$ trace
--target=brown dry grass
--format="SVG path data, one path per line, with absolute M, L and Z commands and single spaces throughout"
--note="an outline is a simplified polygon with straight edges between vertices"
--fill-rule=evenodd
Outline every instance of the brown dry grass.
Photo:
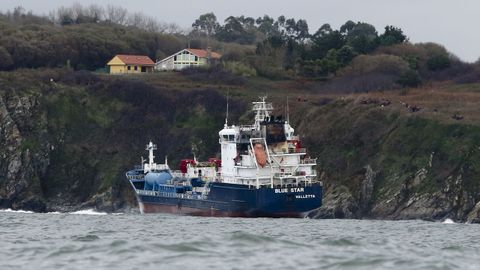
M 433 83 L 418 88 L 400 89 L 378 92 L 351 94 L 339 93 L 323 93 L 312 89 L 311 85 L 318 82 L 287 80 L 289 81 L 274 81 L 257 77 L 248 78 L 245 84 L 239 85 L 232 85 L 219 82 L 199 81 L 194 81 L 176 72 L 165 72 L 131 77 L 143 80 L 156 87 L 178 91 L 185 91 L 209 89 L 215 90 L 225 94 L 229 92 L 232 97 L 240 97 L 246 100 L 250 101 L 267 94 L 276 107 L 284 107 L 288 95 L 292 109 L 303 104 L 318 104 L 327 99 L 335 100 L 342 99 L 352 100 L 356 104 L 361 105 L 361 101 L 366 99 L 379 100 L 389 99 L 392 104 L 381 108 L 389 111 L 393 110 L 405 115 L 415 115 L 442 122 L 451 123 L 480 124 L 480 84 Z M 422 108 L 417 112 L 410 112 L 406 105 Z M 463 116 L 463 120 L 456 120 L 452 118 L 453 114 Z M 375 104 L 361 106 L 376 106 Z
M 426 118 L 448 123 L 459 122 L 471 124 L 480 124 L 480 84 L 461 85 L 457 85 L 449 83 L 438 84 L 430 85 L 422 88 L 410 89 L 403 91 L 396 90 L 392 91 L 348 95 L 347 98 L 355 100 L 357 104 L 363 99 L 368 98 L 382 100 L 380 99 L 387 99 L 393 103 L 383 109 L 398 111 L 403 114 L 419 115 Z M 412 112 L 406 107 L 409 106 L 415 106 L 421 108 L 419 112 Z M 456 120 L 451 117 L 458 114 L 464 118 L 461 120 Z

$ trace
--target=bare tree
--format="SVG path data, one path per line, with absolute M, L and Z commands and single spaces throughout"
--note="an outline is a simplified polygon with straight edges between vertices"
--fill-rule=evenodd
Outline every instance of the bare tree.
M 127 24 L 128 12 L 128 10 L 124 8 L 117 6 L 112 5 L 108 5 L 106 9 L 106 20 L 116 24 L 125 25 Z
M 91 4 L 93 5 L 88 6 L 85 11 L 87 16 L 93 19 L 93 21 L 97 22 L 104 21 L 106 16 L 105 15 L 105 9 L 101 6 L 95 4 Z

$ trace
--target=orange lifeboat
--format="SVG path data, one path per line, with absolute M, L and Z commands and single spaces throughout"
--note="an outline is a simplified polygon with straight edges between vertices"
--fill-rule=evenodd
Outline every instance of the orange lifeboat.
M 263 168 L 266 164 L 267 162 L 267 158 L 265 150 L 263 145 L 259 143 L 256 143 L 254 146 L 254 152 L 257 163 L 257 164 Z

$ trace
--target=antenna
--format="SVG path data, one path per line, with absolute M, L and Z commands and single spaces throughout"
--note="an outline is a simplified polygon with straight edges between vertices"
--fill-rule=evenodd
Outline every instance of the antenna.
M 289 120 L 289 98 L 287 94 L 286 112 L 286 117 L 287 123 L 291 122 Z
M 228 120 L 229 104 L 229 90 L 227 93 L 227 97 L 226 112 L 225 125 L 225 129 L 228 125 Z

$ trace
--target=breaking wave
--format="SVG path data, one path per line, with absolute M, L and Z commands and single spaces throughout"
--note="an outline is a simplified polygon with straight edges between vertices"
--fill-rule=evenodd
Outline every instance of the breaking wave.
M 8 209 L 4 209 L 0 210 L 0 212 L 7 213 L 21 213 L 28 214 L 32 214 L 35 212 L 23 210 L 13 210 L 9 208 Z
M 446 219 L 441 223 L 446 224 L 455 224 L 455 222 L 451 219 L 448 218 Z
M 107 215 L 107 213 L 103 212 L 98 212 L 92 209 L 84 209 L 86 210 L 81 210 L 73 212 L 68 213 L 70 214 L 79 215 Z

